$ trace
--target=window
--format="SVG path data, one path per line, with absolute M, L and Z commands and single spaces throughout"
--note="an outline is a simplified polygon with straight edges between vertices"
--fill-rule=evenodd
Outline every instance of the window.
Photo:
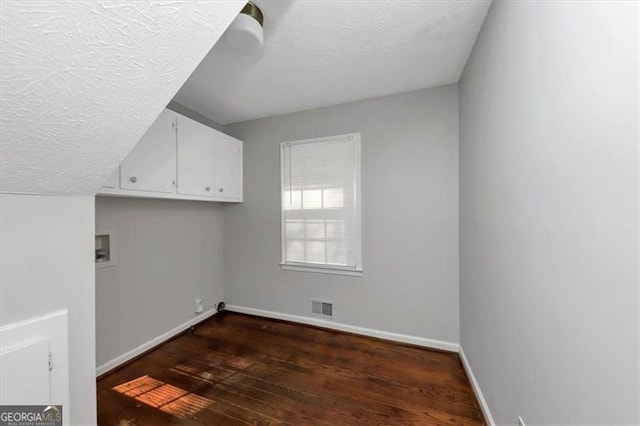
M 281 143 L 281 172 L 282 268 L 287 269 L 355 275 L 361 275 L 360 184 L 360 134 L 349 134 L 340 136 Z

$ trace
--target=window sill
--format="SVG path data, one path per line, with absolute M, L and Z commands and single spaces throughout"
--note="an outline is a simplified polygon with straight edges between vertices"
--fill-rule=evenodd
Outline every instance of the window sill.
M 362 276 L 363 272 L 362 270 L 346 269 L 332 268 L 328 268 L 308 266 L 295 265 L 289 264 L 280 264 L 282 270 L 305 272 L 321 273 L 338 275 L 342 275 L 360 277 Z

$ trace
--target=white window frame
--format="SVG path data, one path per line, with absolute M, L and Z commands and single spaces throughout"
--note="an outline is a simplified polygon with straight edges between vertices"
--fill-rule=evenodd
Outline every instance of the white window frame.
M 351 133 L 347 134 L 326 137 L 283 142 L 280 143 L 280 190 L 281 194 L 280 203 L 281 229 L 280 228 L 281 240 L 281 260 L 280 265 L 282 270 L 335 274 L 353 276 L 362 276 L 363 271 L 362 262 L 362 244 L 361 189 L 361 133 Z M 285 148 L 290 145 L 317 143 L 340 139 L 344 138 L 352 140 L 354 144 L 354 164 L 355 222 L 354 228 L 355 256 L 356 266 L 353 268 L 339 266 L 314 264 L 299 262 L 286 262 L 285 213 L 283 205 L 285 178 L 285 169 L 284 165 Z

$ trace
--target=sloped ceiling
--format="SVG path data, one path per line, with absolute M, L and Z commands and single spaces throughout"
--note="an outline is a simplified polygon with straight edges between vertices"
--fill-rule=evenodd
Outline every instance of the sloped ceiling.
M 264 28 L 265 44 L 262 57 L 243 57 L 229 50 L 223 38 L 210 53 L 176 96 L 176 101 L 222 124 L 285 113 L 457 82 L 459 78 L 490 5 L 489 0 L 457 1 L 433 1 L 383 0 L 369 1 L 257 0 L 265 15 Z
M 219 38 L 244 5 L 243 1 L 214 2 L 158 1 L 19 1 L 5 0 L 0 3 L 1 29 L 1 91 L 0 192 L 51 194 L 95 194 L 103 182 L 121 162 Z

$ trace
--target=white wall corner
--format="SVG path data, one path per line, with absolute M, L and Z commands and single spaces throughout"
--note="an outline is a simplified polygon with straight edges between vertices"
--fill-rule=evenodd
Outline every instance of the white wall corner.
M 640 209 L 638 215 L 638 226 L 637 230 L 638 234 L 638 274 L 637 272 L 638 296 L 637 312 L 638 320 L 638 327 L 640 330 Z M 638 117 L 637 138 L 638 149 L 637 188 L 638 193 L 637 198 L 638 205 L 640 206 L 640 108 L 638 108 Z M 640 335 L 638 341 L 638 387 L 637 391 L 638 399 L 638 423 L 640 423 Z M 637 42 L 638 53 L 637 57 L 638 61 L 638 70 L 640 70 L 640 2 L 637 5 L 638 22 L 637 22 L 639 30 L 637 31 L 638 43 Z M 640 88 L 639 86 L 637 91 L 638 101 L 638 105 L 640 105 Z
M 463 350 L 462 346 L 460 346 L 459 351 L 459 355 L 464 368 L 467 375 L 471 383 L 473 390 L 480 405 L 480 408 L 488 424 L 494 426 L 496 424 L 490 410 L 486 400 L 484 396 L 467 358 Z
M 217 313 L 214 308 L 202 313 L 172 329 L 142 344 L 135 348 L 112 359 L 104 363 L 96 368 L 96 377 L 103 375 L 149 350 L 163 343 L 186 330 L 190 327 L 210 318 Z

